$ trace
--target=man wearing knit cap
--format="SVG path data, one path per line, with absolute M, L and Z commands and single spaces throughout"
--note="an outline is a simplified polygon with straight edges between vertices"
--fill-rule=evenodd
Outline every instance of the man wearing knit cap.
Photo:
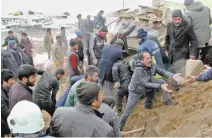
M 84 78 L 81 79 L 74 84 L 71 88 L 68 94 L 65 104 L 66 107 L 72 107 L 76 106 L 76 105 L 78 101 L 77 94 L 76 90 L 78 85 L 83 81 L 91 82 L 95 82 L 95 84 L 98 80 L 99 69 L 93 65 L 89 65 L 85 70 L 84 74 Z
M 119 60 L 123 59 L 123 52 L 122 48 L 124 44 L 124 43 L 121 39 L 117 39 L 114 43 L 115 44 L 105 44 L 104 48 L 103 48 L 101 57 L 99 62 L 98 67 L 100 71 L 99 75 L 99 79 L 98 81 L 101 87 L 103 89 L 104 81 L 106 81 L 107 89 L 107 91 L 108 95 L 112 96 L 112 87 L 113 81 L 112 72 L 112 68 L 116 61 Z
M 106 37 L 108 30 L 107 26 L 102 26 L 99 30 L 98 32 L 93 34 L 90 39 L 89 50 L 90 58 L 92 66 L 93 65 L 97 65 L 101 57 L 101 52 L 103 48 L 105 43 L 106 43 L 107 39 Z
M 170 64 L 173 65 L 173 72 L 185 73 L 185 70 L 186 60 L 190 58 L 191 59 L 196 59 L 197 41 L 196 37 L 193 30 L 192 26 L 190 26 L 182 16 L 182 14 L 181 10 L 177 9 L 176 9 L 172 11 L 172 22 L 167 25 L 167 34 L 165 38 L 165 49 L 166 53 L 168 56 Z
M 52 120 L 51 124 L 52 128 L 51 128 L 53 133 L 52 135 L 56 137 L 113 137 L 114 133 L 112 127 L 108 124 L 102 119 L 101 119 L 103 115 L 98 110 L 100 107 L 102 103 L 103 96 L 101 91 L 100 88 L 97 83 L 93 82 L 82 81 L 77 87 L 77 97 L 79 101 L 75 107 L 61 107 L 56 110 L 52 118 Z
M 185 14 L 187 22 L 190 23 L 194 30 L 195 34 L 197 38 L 197 49 L 198 47 L 197 54 L 197 58 L 200 58 L 203 62 L 207 59 L 204 59 L 205 56 L 207 51 L 206 44 L 207 42 L 208 44 L 210 37 L 211 39 L 211 30 L 210 26 L 212 22 L 211 14 L 210 13 L 210 9 L 202 4 L 201 2 L 194 2 L 194 0 L 185 0 L 184 2 L 184 6 L 185 4 L 187 10 L 186 10 Z

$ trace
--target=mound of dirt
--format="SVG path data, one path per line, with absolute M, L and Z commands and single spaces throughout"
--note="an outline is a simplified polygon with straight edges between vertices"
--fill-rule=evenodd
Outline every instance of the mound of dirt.
M 149 110 L 143 108 L 143 101 L 138 102 L 135 109 L 132 114 L 128 119 L 124 130 L 127 131 L 139 128 L 141 128 L 146 120 L 146 129 L 145 133 L 138 133 L 128 136 L 153 136 L 151 137 L 158 136 L 179 136 L 184 137 L 191 136 L 189 137 L 198 136 L 203 137 L 208 136 L 212 136 L 212 109 L 211 111 L 212 103 L 212 81 L 207 82 L 198 82 L 191 84 L 189 84 L 180 89 L 180 90 L 177 94 L 173 95 L 173 99 L 179 102 L 179 104 L 175 106 L 165 106 L 160 98 L 155 99 L 153 109 Z

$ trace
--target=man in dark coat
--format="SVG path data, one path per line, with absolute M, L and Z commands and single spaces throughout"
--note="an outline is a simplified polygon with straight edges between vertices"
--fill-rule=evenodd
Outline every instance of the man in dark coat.
M 100 112 L 104 114 L 102 118 L 102 119 L 110 125 L 113 129 L 114 133 L 114 137 L 121 137 L 121 133 L 118 123 L 118 118 L 114 110 L 113 109 L 115 105 L 115 101 L 114 97 L 110 96 L 105 96 L 102 101 L 102 103 L 99 109 Z
M 34 86 L 36 81 L 36 77 L 37 69 L 36 69 L 32 66 L 27 64 L 23 64 L 18 70 L 18 76 L 19 82 L 14 83 L 10 89 L 9 96 L 9 108 L 12 109 L 15 104 L 20 101 L 25 100 L 33 102 L 32 93 L 33 91 L 31 90 L 33 89 L 29 88 Z
M 104 81 L 106 81 L 108 95 L 112 95 L 112 84 L 113 80 L 112 75 L 112 68 L 116 61 L 120 59 L 123 59 L 123 54 L 122 47 L 124 43 L 123 42 L 121 39 L 117 39 L 114 44 L 108 44 L 110 45 L 105 44 L 104 49 L 103 47 L 101 58 L 98 65 L 99 70 L 100 70 L 98 82 L 103 89 Z
M 52 136 L 57 137 L 113 137 L 114 133 L 112 127 L 103 120 L 101 119 L 103 115 L 98 110 L 100 107 L 102 102 L 103 96 L 101 91 L 97 83 L 93 82 L 82 81 L 77 87 L 77 95 L 78 101 L 79 101 L 75 107 L 61 107 L 57 108 L 52 118 L 52 120 L 50 124 L 51 128 Z
M 174 71 L 178 71 L 182 73 L 186 72 L 185 71 L 185 68 L 186 60 L 190 58 L 191 59 L 196 59 L 197 47 L 197 39 L 196 37 L 193 29 L 192 26 L 190 26 L 182 16 L 182 14 L 181 10 L 173 10 L 172 15 L 172 23 L 169 23 L 167 26 L 167 34 L 165 38 L 165 49 L 169 59 L 170 64 L 173 64 L 174 68 L 173 67 Z
M 84 46 L 82 41 L 84 40 L 84 36 L 83 38 L 84 34 L 83 36 L 82 32 L 78 31 L 76 33 L 76 38 L 75 39 L 78 43 L 78 51 L 79 61 L 82 63 L 84 59 Z
M 115 34 L 113 38 L 111 39 L 110 43 L 112 44 L 119 38 L 120 40 L 121 38 L 124 43 L 124 45 L 122 49 L 123 50 L 125 51 L 124 57 L 125 57 L 129 54 L 128 49 L 127 36 L 131 34 L 129 33 L 132 33 L 135 28 L 135 25 L 130 26 L 129 24 L 127 25 L 124 24 L 122 28 L 119 32 Z
M 104 12 L 102 9 L 97 15 L 97 16 L 94 17 L 94 29 L 98 29 L 102 27 L 103 26 L 105 26 L 106 20 L 103 16 Z
M 49 72 L 44 72 L 39 80 L 35 86 L 33 93 L 33 101 L 39 106 L 41 110 L 45 110 L 52 116 L 56 108 L 55 106 L 56 104 L 56 95 L 59 89 L 59 82 L 58 82 L 64 75 L 64 70 L 60 68 L 56 69 L 54 74 L 53 74 Z
M 18 38 L 14 36 L 13 31 L 8 31 L 8 34 L 9 36 L 5 38 L 5 44 L 4 42 L 3 46 L 7 46 L 8 45 L 8 41 L 13 40 L 18 44 L 19 42 Z
M 113 66 L 112 70 L 113 80 L 115 85 L 116 91 L 115 95 L 116 101 L 116 107 L 118 115 L 119 116 L 121 116 L 122 110 L 122 101 L 123 97 L 127 97 L 125 98 L 128 99 L 128 87 L 130 83 L 132 76 L 133 72 L 131 70 L 129 65 L 122 60 L 118 60 Z
M 10 134 L 10 130 L 7 123 L 7 117 L 8 117 L 10 112 L 9 107 L 9 90 L 14 83 L 15 83 L 15 78 L 14 80 L 15 75 L 11 70 L 7 69 L 3 69 L 1 72 L 1 137 L 3 137 L 7 134 Z

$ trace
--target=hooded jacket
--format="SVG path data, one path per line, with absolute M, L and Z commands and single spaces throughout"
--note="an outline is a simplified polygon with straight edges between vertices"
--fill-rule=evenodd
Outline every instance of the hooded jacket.
M 171 73 L 164 70 L 157 66 L 158 65 L 152 64 L 152 66 L 150 68 L 140 63 L 134 66 L 136 66 L 136 67 L 133 74 L 131 81 L 128 88 L 130 93 L 131 92 L 140 94 L 144 94 L 150 89 L 157 89 L 161 87 L 161 84 L 153 83 L 152 82 L 153 78 L 156 73 L 164 77 L 171 78 L 174 74 Z
M 211 30 L 210 26 L 212 22 L 210 11 L 210 9 L 202 4 L 201 2 L 195 2 L 193 3 L 187 7 L 187 11 L 185 13 L 186 18 L 189 24 L 190 23 L 193 27 L 194 31 L 197 38 L 198 44 L 198 48 L 205 47 L 205 43 L 208 43 L 210 38 L 211 38 Z
M 185 19 L 183 19 L 182 24 L 181 22 L 180 26 L 175 26 L 174 23 L 169 23 L 167 26 L 167 34 L 165 38 L 165 50 L 168 51 L 168 55 L 169 61 L 171 64 L 176 62 L 177 60 L 184 59 L 189 59 L 189 56 L 196 56 L 197 52 L 197 40 L 193 29 L 192 26 L 187 23 Z
M 52 135 L 56 137 L 113 137 L 114 133 L 112 127 L 103 120 L 101 119 L 102 115 L 102 114 L 96 110 L 92 109 L 92 107 L 84 105 L 78 102 L 77 106 L 73 107 L 61 107 L 57 108 L 52 118 L 51 125 L 50 124 L 51 127 Z

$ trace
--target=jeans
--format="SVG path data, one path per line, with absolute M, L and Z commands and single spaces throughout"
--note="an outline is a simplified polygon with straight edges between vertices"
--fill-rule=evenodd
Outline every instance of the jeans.
M 104 81 L 106 82 L 107 92 L 108 96 L 112 96 L 113 95 L 112 90 L 113 92 L 113 82 L 108 81 Z M 99 85 L 102 90 L 103 90 L 104 82 L 103 80 L 103 82 L 99 82 Z
M 124 126 L 129 115 L 132 113 L 135 106 L 137 102 L 143 94 L 137 93 L 129 92 L 129 96 L 127 102 L 126 108 L 124 112 L 121 116 L 119 124 L 120 125 L 120 129 L 122 130 Z M 145 99 L 145 106 L 152 106 L 152 99 L 154 98 L 155 90 L 157 89 L 150 89 L 148 90 L 150 91 L 146 92 Z M 169 99 L 169 95 L 168 92 L 163 92 L 163 98 L 164 102 L 168 100 Z M 161 84 L 167 83 L 162 79 L 159 79 L 157 80 L 152 80 L 152 83 L 156 83 Z
M 115 102 L 116 106 L 116 107 L 118 114 L 119 115 L 120 115 L 122 111 L 122 101 L 123 97 L 127 96 L 126 97 L 127 100 L 128 98 L 128 93 L 129 95 L 128 90 L 122 89 L 124 88 L 119 88 L 120 89 L 117 89 L 115 94 L 116 104 Z

